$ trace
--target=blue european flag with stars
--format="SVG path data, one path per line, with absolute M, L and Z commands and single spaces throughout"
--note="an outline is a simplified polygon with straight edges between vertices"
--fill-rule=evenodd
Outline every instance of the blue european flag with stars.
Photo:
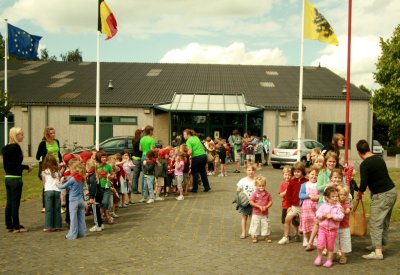
M 8 45 L 9 55 L 13 55 L 29 59 L 34 60 L 38 59 L 37 54 L 38 56 L 38 52 L 39 40 L 43 37 L 32 35 L 25 31 L 10 24 L 8 24 Z

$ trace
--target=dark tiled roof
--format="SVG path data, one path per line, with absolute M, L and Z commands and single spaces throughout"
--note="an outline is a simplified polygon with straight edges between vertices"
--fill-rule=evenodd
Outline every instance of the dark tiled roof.
M 101 106 L 150 106 L 154 104 L 167 103 L 172 101 L 174 93 L 225 94 L 244 94 L 247 103 L 257 106 L 263 106 L 267 109 L 298 109 L 299 67 L 293 66 L 218 65 L 210 64 L 123 63 L 101 63 Z M 91 106 L 95 105 L 96 78 L 96 63 L 40 62 L 33 62 L 13 61 L 8 63 L 8 89 L 9 95 L 13 102 L 20 105 L 76 105 Z M 326 68 L 305 67 L 304 74 L 303 99 L 346 99 L 341 92 L 346 81 Z M 368 100 L 369 96 L 352 84 L 351 95 L 352 100 Z M 161 70 L 157 76 L 150 76 L 146 75 L 153 69 Z M 0 78 L 2 87 L 4 87 L 4 67 L 1 67 Z M 114 90 L 107 90 L 109 80 L 113 82 Z M 261 82 L 266 82 L 265 85 L 275 87 L 262 87 Z

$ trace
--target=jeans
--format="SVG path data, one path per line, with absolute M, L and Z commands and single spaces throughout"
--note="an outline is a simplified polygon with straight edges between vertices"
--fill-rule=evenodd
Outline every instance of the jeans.
M 85 205 L 83 199 L 82 200 L 72 201 L 69 202 L 70 214 L 70 229 L 67 235 L 66 234 L 66 239 L 72 240 L 77 238 L 80 237 L 84 237 L 85 235 L 86 230 L 85 215 Z
M 23 184 L 22 178 L 11 178 L 5 177 L 5 183 L 7 200 L 5 212 L 5 221 L 7 229 L 20 229 L 21 225 L 19 219 L 19 210 L 21 197 Z
M 154 199 L 154 192 L 153 188 L 154 180 L 154 175 L 144 175 L 144 188 L 142 194 L 143 192 L 143 198 L 147 198 L 148 196 L 152 199 Z
M 61 229 L 62 227 L 61 205 L 61 201 L 60 196 L 61 192 L 59 191 L 46 191 L 44 192 L 45 200 L 45 223 L 44 228 L 51 229 Z
M 141 161 L 139 160 L 133 160 L 134 168 L 133 166 L 132 181 L 131 193 L 136 193 L 138 192 L 139 180 L 140 175 L 141 171 Z
M 196 192 L 198 189 L 198 185 L 199 175 L 200 175 L 204 188 L 205 192 L 211 189 L 208 181 L 206 170 L 207 158 L 205 153 L 204 155 L 196 156 L 197 157 L 192 157 L 192 169 L 191 169 L 193 177 L 193 183 L 192 192 Z

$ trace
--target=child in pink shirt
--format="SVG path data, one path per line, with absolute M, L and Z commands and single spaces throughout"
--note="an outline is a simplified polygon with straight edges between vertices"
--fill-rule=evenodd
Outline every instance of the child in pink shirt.
M 267 243 L 271 243 L 271 240 L 269 239 L 270 231 L 269 227 L 268 210 L 272 203 L 272 199 L 270 193 L 266 190 L 266 186 L 267 182 L 265 177 L 261 176 L 257 176 L 255 180 L 256 191 L 249 197 L 249 202 L 252 207 L 252 217 L 249 232 L 252 238 L 252 243 L 257 243 L 259 234 Z
M 185 166 L 183 153 L 182 152 L 178 152 L 176 156 L 175 163 L 175 168 L 174 173 L 177 184 L 179 195 L 179 196 L 175 198 L 178 200 L 184 200 L 183 191 L 183 184 L 182 186 L 183 180 L 183 171 Z
M 318 209 L 316 213 L 316 217 L 319 221 L 318 238 L 317 247 L 318 255 L 313 263 L 317 266 L 320 266 L 322 262 L 323 249 L 326 248 L 328 252 L 328 257 L 326 261 L 323 266 L 329 268 L 333 265 L 334 245 L 336 237 L 340 222 L 344 216 L 341 205 L 338 202 L 338 192 L 336 187 L 330 186 L 325 189 L 324 194 L 326 202 L 321 205 Z

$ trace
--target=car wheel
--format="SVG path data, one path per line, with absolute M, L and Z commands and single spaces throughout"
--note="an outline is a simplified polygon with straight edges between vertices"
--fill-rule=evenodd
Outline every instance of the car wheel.
M 272 164 L 273 168 L 278 169 L 279 169 L 281 165 L 279 164 Z

